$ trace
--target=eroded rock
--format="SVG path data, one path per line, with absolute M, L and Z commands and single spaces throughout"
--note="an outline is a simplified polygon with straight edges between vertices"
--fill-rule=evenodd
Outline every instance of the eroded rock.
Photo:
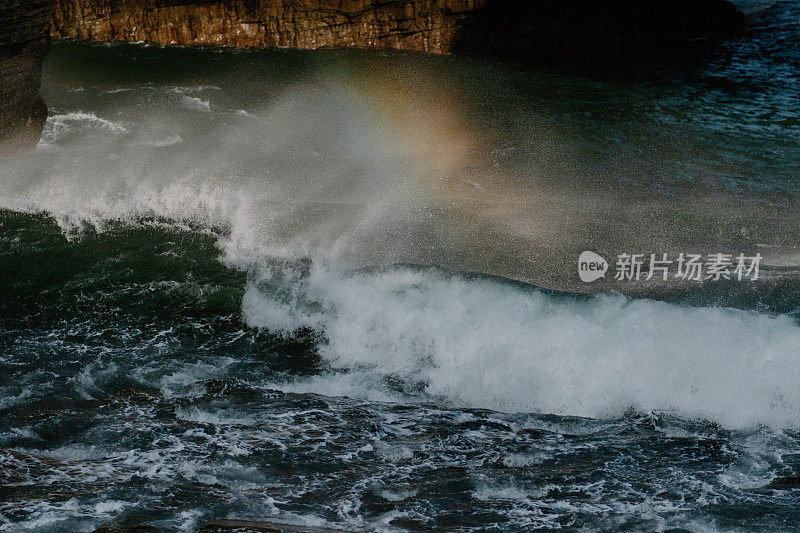
M 39 93 L 43 60 L 49 45 L 49 27 L 53 4 L 51 0 L 3 0 L 0 4 L 0 156 L 32 147 L 39 141 L 47 114 L 47 108 Z
M 144 41 L 162 44 L 310 48 L 335 47 L 375 47 L 441 53 L 464 51 L 500 54 L 523 54 L 535 57 L 630 52 L 678 42 L 722 35 L 743 30 L 744 19 L 727 0 L 314 0 L 57 0 L 53 30 L 55 35 L 77 39 L 101 41 Z

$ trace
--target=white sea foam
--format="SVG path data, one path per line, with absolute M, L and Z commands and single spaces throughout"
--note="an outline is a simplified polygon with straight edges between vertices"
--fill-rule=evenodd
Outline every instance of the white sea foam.
M 424 387 L 425 392 L 460 404 L 509 411 L 541 412 L 592 417 L 618 416 L 628 409 L 670 411 L 683 416 L 709 419 L 731 427 L 769 424 L 800 427 L 800 363 L 800 327 L 788 316 L 771 317 L 733 309 L 685 307 L 649 300 L 632 300 L 621 295 L 604 294 L 587 300 L 565 298 L 489 279 L 467 279 L 423 271 L 399 268 L 378 272 L 344 275 L 313 268 L 309 279 L 276 297 L 251 285 L 244 298 L 244 316 L 249 325 L 289 333 L 296 328 L 312 327 L 328 338 L 320 353 L 334 368 L 349 369 L 349 375 L 372 376 L 376 387 L 388 376 Z
M 175 92 L 181 94 L 188 92 L 201 92 L 210 90 L 217 91 L 221 91 L 220 87 L 213 85 L 195 85 L 191 86 L 176 86 L 171 89 Z
M 313 217 L 315 213 L 286 203 L 272 204 L 270 197 L 285 198 L 289 180 L 249 181 L 233 173 L 222 179 L 226 166 L 198 168 L 181 175 L 170 161 L 159 160 L 158 170 L 132 164 L 136 158 L 119 161 L 101 159 L 62 164 L 58 175 L 37 177 L 23 173 L 11 175 L 0 183 L 4 207 L 25 211 L 47 210 L 69 231 L 89 222 L 101 229 L 105 221 L 148 215 L 225 226 L 230 234 L 220 242 L 228 264 L 246 269 L 265 256 L 305 255 L 324 243 L 330 251 L 306 279 L 278 267 L 264 277 L 281 276 L 279 295 L 252 284 L 244 297 L 244 315 L 249 325 L 289 334 L 304 326 L 316 329 L 327 339 L 320 353 L 332 366 L 349 372 L 292 384 L 289 388 L 390 400 L 394 395 L 384 387 L 387 375 L 454 403 L 511 411 L 533 411 L 595 417 L 617 416 L 628 409 L 673 411 L 683 416 L 707 418 L 730 426 L 760 424 L 800 427 L 800 363 L 800 330 L 791 317 L 773 317 L 726 309 L 684 307 L 605 294 L 588 301 L 567 300 L 492 280 L 452 278 L 428 272 L 399 269 L 348 275 L 333 267 L 336 252 L 352 244 L 374 243 L 373 226 L 391 227 L 393 203 L 401 211 L 408 206 L 408 188 L 389 188 L 377 204 L 344 209 L 345 215 Z M 283 236 L 278 230 L 288 220 L 302 229 Z M 338 173 L 318 176 L 324 188 L 336 181 Z M 357 193 L 375 183 L 371 180 L 350 184 Z M 384 235 L 384 245 L 391 244 L 391 235 Z M 343 232 L 350 222 L 354 232 Z
M 99 117 L 95 113 L 78 111 L 61 114 L 58 114 L 48 117 L 42 134 L 42 143 L 47 144 L 55 143 L 61 141 L 67 136 L 89 131 L 100 132 L 111 135 L 120 135 L 127 132 L 127 127 L 123 124 Z
M 386 500 L 392 502 L 397 502 L 406 500 L 413 497 L 417 495 L 417 490 L 383 490 L 379 492 L 380 496 Z
M 210 111 L 210 103 L 208 100 L 204 100 L 198 97 L 194 97 L 183 95 L 181 99 L 182 105 L 188 108 L 192 109 L 206 112 Z
M 231 235 L 223 244 L 231 257 L 268 254 L 300 256 L 313 252 L 333 257 L 372 255 L 393 261 L 404 255 L 388 237 L 401 228 L 410 236 L 414 225 L 429 223 L 412 213 L 420 208 L 419 187 L 392 146 L 376 136 L 370 122 L 354 119 L 355 103 L 343 88 L 321 84 L 296 89 L 259 114 L 259 121 L 236 122 L 203 132 L 201 137 L 194 130 L 196 118 L 191 109 L 174 109 L 156 98 L 165 115 L 180 114 L 180 120 L 163 122 L 161 116 L 136 117 L 124 125 L 83 111 L 50 118 L 43 141 L 63 149 L 64 154 L 6 162 L 0 168 L 0 206 L 14 210 L 50 212 L 66 230 L 79 228 L 88 223 L 101 230 L 107 220 L 135 221 L 143 217 L 159 217 L 225 227 Z M 209 108 L 208 101 L 178 92 L 182 103 L 203 110 Z M 101 144 L 110 134 L 130 133 L 118 142 Z M 154 153 L 146 145 L 155 145 L 166 149 Z M 82 143 L 68 143 L 71 133 Z M 419 249 L 408 242 L 406 248 Z
M 179 134 L 175 133 L 163 137 L 153 138 L 145 141 L 144 144 L 152 146 L 161 147 L 171 146 L 183 142 L 183 140 Z

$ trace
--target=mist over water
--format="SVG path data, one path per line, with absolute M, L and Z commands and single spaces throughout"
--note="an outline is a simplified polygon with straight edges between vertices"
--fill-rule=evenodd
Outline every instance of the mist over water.
M 58 44 L 49 60 L 53 73 L 43 89 L 53 110 L 38 153 L 6 169 L 4 203 L 10 209 L 47 210 L 66 228 L 150 216 L 216 225 L 229 232 L 225 244 L 229 256 L 309 257 L 348 267 L 410 263 L 494 274 L 551 288 L 575 291 L 619 289 L 629 293 L 651 292 L 655 285 L 599 283 L 590 288 L 578 281 L 573 263 L 586 248 L 611 257 L 621 253 L 762 253 L 765 266 L 797 267 L 797 127 L 763 112 L 761 122 L 748 116 L 728 93 L 697 87 L 597 81 L 557 72 L 533 73 L 484 62 L 403 54 L 334 51 L 226 52 L 109 46 L 82 49 L 83 63 L 73 57 L 77 44 Z M 781 106 L 786 95 L 765 93 L 763 107 Z M 91 81 L 108 62 L 116 65 L 99 83 Z
M 798 56 L 792 37 L 796 2 L 777 2 L 770 8 L 752 5 L 752 34 L 670 67 L 530 70 L 489 60 L 362 51 L 212 50 L 55 42 L 46 64 L 43 91 L 51 112 L 36 151 L 0 161 L 0 311 L 0 485 L 0 530 L 90 531 L 103 523 L 152 523 L 166 530 L 191 530 L 209 519 L 230 516 L 379 530 L 477 528 L 786 529 L 795 523 L 800 418 L 798 190 L 800 147 Z M 737 282 L 615 282 L 612 275 L 587 285 L 577 277 L 577 257 L 586 249 L 612 260 L 618 253 L 727 253 L 763 256 L 760 280 Z

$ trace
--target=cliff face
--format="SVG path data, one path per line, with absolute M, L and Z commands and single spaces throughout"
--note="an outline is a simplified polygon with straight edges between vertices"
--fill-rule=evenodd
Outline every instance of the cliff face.
M 53 35 L 95 41 L 144 41 L 161 44 L 312 48 L 329 47 L 376 47 L 440 53 L 459 51 L 517 55 L 531 59 L 572 56 L 582 58 L 600 54 L 637 52 L 670 47 L 681 42 L 743 31 L 744 19 L 727 0 L 0 0 L 0 154 L 29 147 L 37 143 L 46 117 L 46 106 L 38 93 L 42 61 L 48 47 L 50 17 Z
M 52 8 L 52 0 L 1 0 L 0 5 L 0 155 L 35 146 L 39 139 L 47 114 L 47 108 L 39 93 L 42 64 L 49 42 L 49 27 Z
M 448 51 L 459 20 L 478 6 L 478 0 L 57 0 L 53 30 L 55 35 L 80 39 L 103 41 L 143 41 L 166 44 L 309 48 L 332 47 L 374 47 L 413 50 L 441 53 Z
M 85 40 L 110 41 L 144 41 L 162 44 L 311 48 L 330 47 L 378 47 L 440 53 L 464 51 L 523 54 L 534 57 L 570 54 L 597 54 L 640 51 L 683 41 L 743 31 L 745 18 L 724 0 L 283 0 L 56 0 L 53 35 Z

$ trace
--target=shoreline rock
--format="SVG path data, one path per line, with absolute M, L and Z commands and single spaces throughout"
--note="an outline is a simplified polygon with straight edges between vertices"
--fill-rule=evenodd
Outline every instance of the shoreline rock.
M 80 40 L 146 42 L 157 44 L 302 48 L 358 47 L 395 49 L 434 53 L 460 52 L 526 56 L 536 58 L 625 53 L 636 53 L 693 40 L 736 34 L 744 30 L 744 16 L 725 0 L 315 0 L 56 0 L 52 35 Z
M 0 6 L 0 155 L 5 155 L 34 147 L 38 143 L 47 115 L 47 107 L 39 92 L 43 60 L 49 47 L 49 25 L 53 6 L 51 0 L 5 0 Z
M 516 57 L 527 61 L 588 60 L 604 55 L 637 55 L 647 51 L 671 50 L 687 42 L 736 34 L 744 31 L 744 15 L 726 0 L 288 0 L 4 0 L 0 10 L 0 156 L 36 146 L 47 116 L 47 108 L 39 93 L 42 63 L 49 46 L 49 35 L 89 41 L 143 41 L 158 44 L 257 47 L 326 48 L 335 47 L 381 48 L 433 53 L 466 53 Z

